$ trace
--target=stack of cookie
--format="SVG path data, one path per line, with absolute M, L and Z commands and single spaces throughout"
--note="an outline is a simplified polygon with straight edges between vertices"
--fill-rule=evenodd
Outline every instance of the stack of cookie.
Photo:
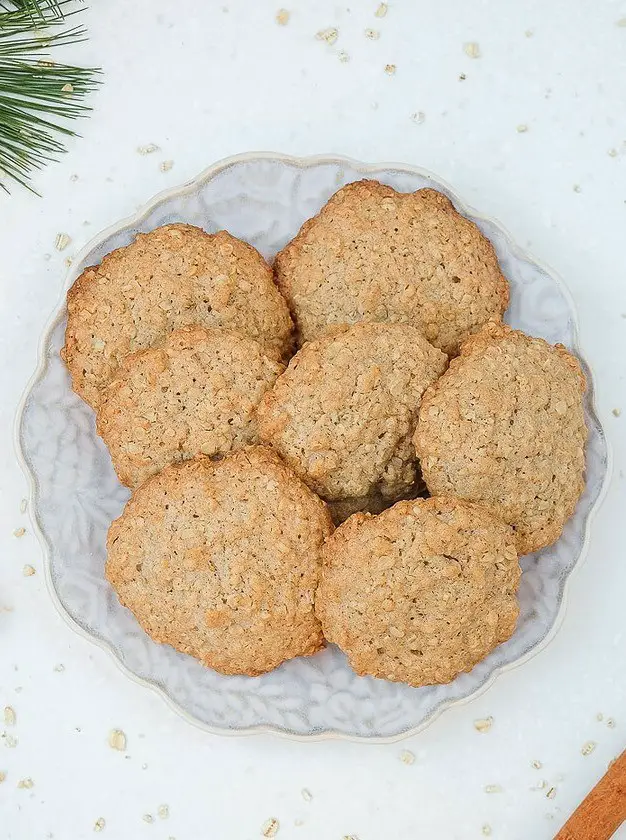
M 420 685 L 446 682 L 468 670 L 513 633 L 517 619 L 518 555 L 541 548 L 557 539 L 583 488 L 585 428 L 582 404 L 585 382 L 579 363 L 565 350 L 502 325 L 509 289 L 490 243 L 444 196 L 430 189 L 404 195 L 371 180 L 343 187 L 276 257 L 273 271 L 253 248 L 223 231 L 212 235 L 186 224 L 167 225 L 143 235 L 84 272 L 69 292 L 65 356 L 75 390 L 92 406 L 118 476 L 134 493 L 108 535 L 107 578 L 152 638 L 190 654 L 223 673 L 258 675 L 297 655 L 316 653 L 327 639 L 341 646 L 356 672 Z

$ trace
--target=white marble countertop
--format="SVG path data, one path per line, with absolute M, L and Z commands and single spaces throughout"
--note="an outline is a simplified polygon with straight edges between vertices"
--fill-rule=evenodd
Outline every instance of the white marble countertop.
M 48 167 L 37 180 L 43 200 L 16 188 L 10 198 L 0 196 L 0 342 L 2 349 L 0 421 L 4 444 L 0 453 L 0 702 L 15 709 L 16 725 L 0 727 L 0 840 L 89 839 L 100 817 L 106 839 L 253 840 L 269 817 L 279 819 L 278 840 L 473 838 L 487 835 L 504 840 L 548 840 L 626 744 L 626 637 L 624 625 L 625 559 L 626 359 L 626 33 L 624 0 L 583 3 L 533 0 L 431 3 L 395 0 L 384 18 L 375 18 L 376 0 L 345 5 L 327 0 L 294 3 L 286 27 L 274 21 L 280 4 L 239 0 L 130 3 L 119 0 L 89 0 L 90 42 L 72 50 L 72 57 L 104 67 L 104 85 L 93 99 L 94 113 L 61 163 Z M 124 677 L 109 655 L 74 633 L 57 613 L 45 588 L 40 547 L 20 506 L 28 486 L 14 455 L 12 439 L 16 405 L 36 364 L 39 338 L 64 286 L 65 259 L 103 227 L 134 211 L 157 191 L 190 178 L 214 160 L 247 150 L 274 150 L 294 154 L 334 152 L 369 161 L 404 161 L 436 171 L 472 205 L 499 220 L 520 244 L 563 276 L 578 306 L 582 348 L 596 376 L 598 409 L 613 451 L 613 472 L 607 495 L 595 520 L 587 558 L 572 577 L 562 627 L 549 646 L 526 664 L 502 675 L 484 694 L 444 713 L 423 732 L 401 743 L 374 746 L 342 742 L 296 743 L 273 737 L 224 738 L 202 732 L 181 720 L 158 696 Z M 123 729 L 129 744 L 124 754 L 106 743 L 111 728 Z M 314 37 L 328 26 L 340 31 L 333 47 Z M 491 715 L 491 731 L 479 734 L 473 721 Z M 72 237 L 62 254 L 53 245 L 59 231 Z M 136 147 L 152 143 L 161 147 L 151 155 L 138 155 Z M 467 56 L 463 44 L 478 43 L 480 57 Z M 589 756 L 580 753 L 586 741 L 598 744 Z M 37 574 L 23 577 L 23 565 L 32 564 Z M 414 763 L 402 762 L 403 749 L 414 754 Z M 374 41 L 364 34 L 369 27 L 381 33 Z M 161 805 L 170 806 L 167 820 L 157 814 Z M 485 793 L 485 785 L 500 785 L 501 792 Z

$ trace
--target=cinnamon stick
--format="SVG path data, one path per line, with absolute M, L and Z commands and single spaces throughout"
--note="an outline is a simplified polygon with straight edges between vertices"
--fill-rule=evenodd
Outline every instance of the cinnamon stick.
M 607 772 L 578 807 L 553 840 L 608 840 L 626 819 L 626 750 L 610 767 Z

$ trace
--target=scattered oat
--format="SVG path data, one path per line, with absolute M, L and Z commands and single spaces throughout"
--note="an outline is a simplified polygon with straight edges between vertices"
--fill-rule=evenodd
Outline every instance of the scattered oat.
M 78 174 L 72 174 L 69 179 L 72 182 L 76 182 L 80 179 L 79 178 Z
M 333 45 L 337 40 L 339 33 L 336 28 L 327 28 L 316 33 L 316 38 L 323 41 L 329 45 Z
M 95 822 L 93 828 L 94 832 L 99 832 L 103 830 L 105 826 L 105 820 L 103 817 L 99 817 Z
M 493 724 L 493 719 L 492 715 L 482 719 L 478 719 L 474 721 L 474 727 L 477 731 L 481 733 L 485 733 L 489 731 Z
M 350 58 L 349 54 L 346 51 L 342 50 L 338 52 L 338 58 L 340 62 L 345 63 L 349 62 Z
M 341 839 L 344 840 L 359 840 L 358 836 L 356 835 L 350 834 L 352 835 L 343 835 L 345 836 Z
M 421 111 L 417 111 L 419 112 L 416 112 L 411 115 L 411 119 L 417 124 L 422 124 L 425 120 L 425 113 Z
M 294 826 L 299 827 L 303 826 L 305 824 L 303 819 L 295 819 L 294 822 Z
M 22 572 L 24 576 L 31 576 L 35 575 L 36 571 L 35 569 L 32 565 L 26 564 L 23 568 Z
M 616 724 L 615 720 L 610 717 L 606 719 L 606 724 L 608 728 L 615 728 Z
M 19 780 L 17 786 L 20 789 L 32 789 L 34 786 L 34 782 L 31 777 Z
M 624 28 L 625 26 L 626 28 L 626 17 L 625 17 L 616 21 L 616 26 Z
M 537 760 L 533 760 L 530 765 L 535 769 L 541 769 L 543 766 L 541 761 Z
M 68 268 L 72 265 L 73 259 L 73 257 L 69 256 L 65 258 L 64 262 L 67 268 L 68 266 Z
M 269 818 L 263 825 L 261 831 L 262 836 L 268 838 L 275 837 L 279 830 L 280 825 L 279 822 L 276 818 Z
M 275 19 L 278 25 L 285 26 L 288 24 L 290 17 L 290 12 L 283 8 L 278 11 L 276 15 Z
M 167 819 L 169 816 L 169 807 L 167 804 L 163 804 L 158 807 L 157 812 L 159 819 Z
M 552 787 L 546 792 L 546 797 L 550 799 L 554 799 L 556 795 L 556 787 Z
M 147 763 L 143 763 L 141 766 L 142 771 L 143 770 L 146 770 L 148 768 L 148 764 Z
M 473 59 L 477 59 L 481 57 L 481 54 L 479 44 L 476 42 L 468 42 L 463 45 L 464 51 L 469 58 Z
M 380 36 L 380 32 L 377 30 L 371 28 L 367 28 L 366 30 L 365 28 L 365 37 L 371 40 L 378 40 Z
M 125 733 L 122 731 L 117 729 L 113 729 L 109 734 L 108 740 L 109 746 L 113 749 L 120 751 L 125 751 L 126 749 L 127 741 Z
M 5 725 L 10 726 L 14 726 L 16 723 L 16 714 L 14 709 L 10 706 L 6 706 L 4 709 L 4 721 Z
M 386 74 L 390 75 L 394 75 L 396 73 L 396 69 L 397 69 L 395 64 L 387 64 L 384 69 Z
M 151 143 L 146 145 L 137 147 L 137 153 L 143 156 L 151 154 L 160 150 L 159 146 L 153 143 Z
M 375 12 L 375 17 L 380 18 L 385 17 L 388 11 L 388 4 L 384 2 L 380 3 Z
M 160 170 L 163 172 L 167 172 L 171 170 L 172 169 L 174 165 L 174 161 L 172 160 L 166 160 L 161 162 L 160 166 Z
M 68 83 L 61 88 L 61 91 L 65 93 L 70 93 L 74 92 L 74 88 L 72 84 Z
M 301 792 L 302 798 L 306 801 L 308 802 L 312 800 L 312 795 L 309 789 L 305 788 L 303 788 Z
M 498 784 L 489 784 L 484 787 L 485 793 L 491 794 L 496 793 L 500 793 L 503 791 L 502 787 Z
M 4 742 L 4 745 L 8 748 L 15 748 L 18 744 L 18 739 L 14 736 L 5 732 L 4 732 L 1 737 Z
M 459 81 L 463 81 L 467 78 L 465 73 L 461 73 L 458 78 L 459 78 Z
M 602 713 L 598 713 L 596 716 L 596 720 L 600 722 L 603 721 L 604 717 Z
M 415 761 L 415 757 L 414 753 L 408 750 L 402 750 L 399 755 L 400 760 L 403 764 L 411 766 Z
M 481 829 L 484 836 L 491 836 L 492 832 L 491 826 L 488 824 L 484 824 Z
M 597 745 L 595 741 L 588 741 L 583 744 L 581 749 L 581 753 L 583 756 L 587 756 L 591 754 L 595 749 Z
M 57 663 L 53 668 L 53 672 L 62 672 L 65 670 L 65 666 L 61 663 Z
M 534 30 L 530 29 L 526 29 L 524 35 L 525 33 L 525 37 L 530 38 L 534 36 Z
M 612 414 L 616 417 L 622 416 L 621 415 L 621 409 L 617 408 L 613 408 L 612 410 Z
M 6 779 L 6 772 L 2 771 L 0 771 L 0 784 L 4 782 Z
M 582 189 L 580 185 L 578 184 L 574 184 L 573 187 L 573 191 L 577 193 L 581 193 Z
M 55 241 L 55 246 L 56 250 L 61 251 L 65 249 L 70 243 L 71 239 L 67 233 L 62 232 L 57 234 Z
M 608 150 L 608 155 L 611 157 L 617 157 L 618 153 L 618 152 L 616 148 L 612 148 Z
M 55 67 L 55 62 L 50 60 L 38 60 L 37 62 L 37 66 L 42 67 L 46 67 L 50 68 Z
M 26 512 L 28 505 L 28 500 L 25 498 L 23 498 L 20 503 L 20 513 L 23 514 Z
M 528 125 L 524 124 L 519 124 L 515 130 L 519 133 L 524 133 L 528 132 Z
M 15 529 L 13 533 L 14 537 L 20 538 L 24 536 L 26 532 L 26 531 L 24 527 L 20 527 L 16 529 Z
M 144 814 L 142 818 L 146 823 L 153 823 L 154 821 L 154 817 L 150 814 Z
M 531 792 L 532 791 L 536 791 L 545 789 L 547 787 L 547 783 L 546 780 L 541 780 L 538 784 L 530 787 Z

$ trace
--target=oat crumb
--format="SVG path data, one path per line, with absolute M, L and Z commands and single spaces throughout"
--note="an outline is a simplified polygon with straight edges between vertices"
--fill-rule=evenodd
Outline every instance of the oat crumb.
M 469 58 L 473 59 L 477 59 L 481 57 L 481 54 L 479 44 L 476 42 L 466 42 L 463 47 L 464 51 Z
M 524 124 L 520 124 L 516 127 L 516 131 L 519 133 L 524 133 L 528 132 L 528 125 Z
M 531 792 L 532 791 L 536 791 L 545 789 L 547 787 L 547 783 L 546 780 L 541 780 L 538 784 L 530 787 Z
M 69 179 L 72 182 L 77 182 L 79 179 L 79 175 L 74 173 L 74 174 L 71 175 Z
M 174 161 L 172 160 L 166 160 L 161 162 L 160 166 L 160 170 L 163 172 L 167 172 L 171 170 L 172 169 L 174 165 Z
M 395 64 L 387 64 L 384 69 L 386 74 L 390 75 L 394 75 L 396 73 L 396 69 L 397 69 Z
M 319 40 L 323 41 L 329 45 L 333 45 L 337 40 L 339 34 L 338 29 L 334 28 L 327 28 L 317 32 L 315 37 Z
M 20 789 L 32 789 L 34 785 L 34 781 L 30 778 L 26 778 L 18 781 L 17 787 Z
M 302 798 L 307 802 L 311 801 L 313 797 L 309 789 L 305 788 L 303 788 L 301 792 Z
M 294 826 L 299 827 L 303 826 L 305 824 L 303 819 L 295 819 L 294 822 Z
M 612 410 L 612 414 L 616 417 L 622 416 L 621 415 L 621 409 L 617 408 L 613 408 Z
M 580 185 L 578 184 L 574 184 L 573 187 L 573 191 L 577 193 L 581 193 L 582 191 L 582 189 Z
M 126 751 L 127 741 L 125 733 L 121 730 L 113 729 L 109 734 L 108 740 L 109 746 L 113 749 L 120 751 Z
M 535 769 L 541 769 L 543 766 L 541 761 L 537 760 L 533 760 L 530 765 Z
M 99 817 L 95 822 L 93 828 L 94 832 L 99 832 L 103 830 L 105 826 L 105 820 L 103 817 Z
M 611 157 L 617 157 L 618 153 L 618 152 L 616 148 L 612 148 L 608 150 L 608 155 Z
M 365 28 L 365 37 L 371 40 L 378 40 L 380 36 L 380 32 L 377 30 L 371 28 L 367 28 L 366 30 Z
M 64 263 L 67 268 L 68 268 L 72 265 L 73 261 L 73 257 L 69 256 L 65 258 Z
M 2 771 L 0 771 L 0 784 L 4 782 L 6 779 L 6 772 Z
M 55 247 L 57 251 L 62 251 L 71 243 L 71 239 L 67 233 L 62 232 L 57 234 L 55 241 Z
M 154 816 L 148 813 L 143 815 L 142 819 L 147 823 L 153 823 L 154 821 Z
M 375 12 L 375 17 L 380 18 L 385 17 L 388 11 L 388 4 L 384 2 L 380 3 Z
M 416 112 L 411 115 L 411 119 L 417 124 L 422 124 L 425 120 L 425 113 L 421 111 L 417 111 L 419 112 Z
M 14 726 L 16 723 L 16 714 L 14 709 L 10 706 L 6 706 L 4 709 L 4 721 L 5 725 L 10 726 Z
M 602 713 L 598 713 L 596 716 L 596 720 L 600 722 L 603 721 L 604 717 Z
M 157 812 L 160 819 L 167 819 L 169 816 L 169 807 L 167 804 L 163 804 L 158 807 Z
M 401 762 L 406 765 L 412 765 L 415 761 L 415 757 L 414 753 L 408 750 L 401 750 L 399 757 Z
M 141 155 L 144 156 L 151 154 L 160 150 L 159 146 L 153 143 L 149 143 L 149 144 L 137 147 L 136 152 Z
M 62 86 L 61 91 L 64 93 L 70 93 L 74 92 L 74 88 L 72 84 L 68 83 L 66 83 L 66 84 Z
M 53 671 L 59 673 L 64 671 L 65 667 L 62 663 L 58 663 L 53 667 Z
M 147 763 L 143 763 L 141 766 L 142 771 L 143 770 L 146 770 L 148 768 L 148 764 Z
M 615 728 L 616 724 L 615 720 L 610 717 L 606 719 L 606 724 L 608 728 Z
M 17 737 L 12 735 L 5 732 L 1 736 L 4 741 L 5 746 L 8 748 L 13 748 L 17 747 L 18 743 Z
M 346 51 L 342 50 L 338 52 L 338 58 L 341 63 L 345 63 L 349 62 L 350 58 L 349 54 Z
M 279 830 L 280 825 L 278 820 L 275 818 L 269 818 L 263 825 L 261 831 L 262 836 L 268 838 L 275 837 Z
M 290 17 L 290 12 L 286 9 L 283 8 L 278 11 L 275 18 L 277 24 L 284 26 L 288 24 Z
M 492 832 L 491 826 L 489 824 L 485 823 L 482 827 L 482 834 L 485 836 L 491 836 Z
M 341 839 L 344 840 L 359 840 L 359 837 L 356 835 L 353 834 L 349 835 L 343 835 L 345 836 Z
M 493 719 L 492 715 L 482 719 L 478 719 L 474 721 L 474 727 L 477 731 L 481 733 L 485 733 L 489 731 L 492 727 L 493 723 Z
M 18 538 L 20 538 L 24 536 L 26 532 L 25 528 L 23 527 L 19 527 L 13 531 L 13 535 Z
M 546 797 L 550 799 L 554 799 L 556 795 L 556 787 L 552 787 L 546 792 Z
M 26 512 L 28 505 L 28 500 L 25 498 L 23 498 L 20 503 L 20 507 L 19 509 L 21 514 L 23 514 Z
M 583 756 L 587 756 L 591 754 L 595 749 L 597 745 L 595 741 L 588 741 L 583 744 L 581 749 L 581 753 Z
M 491 794 L 495 793 L 499 793 L 503 792 L 501 785 L 497 784 L 489 784 L 484 787 L 485 793 Z
M 616 21 L 616 26 L 624 28 L 626 28 L 626 17 L 625 17 Z
M 526 29 L 524 33 L 525 37 L 530 38 L 534 36 L 534 30 L 530 29 Z
M 459 81 L 463 81 L 467 78 L 465 73 L 460 73 L 458 79 L 459 77 Z
M 24 576 L 31 576 L 35 575 L 36 571 L 34 567 L 32 565 L 26 564 L 23 568 L 23 572 L 22 572 Z

